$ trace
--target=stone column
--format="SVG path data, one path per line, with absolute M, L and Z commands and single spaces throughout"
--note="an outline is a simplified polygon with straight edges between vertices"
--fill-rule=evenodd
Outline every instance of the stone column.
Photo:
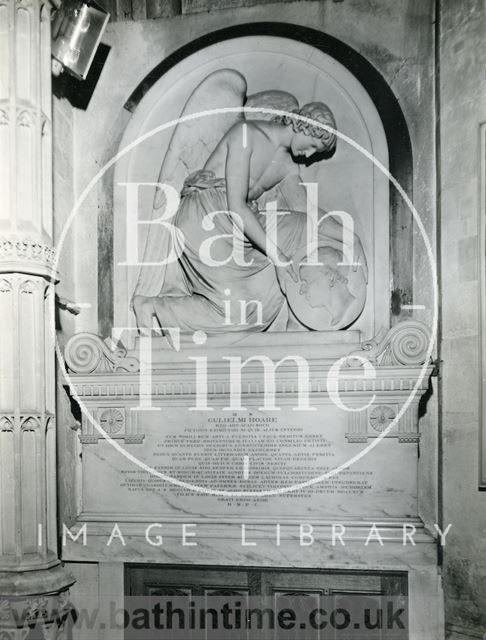
M 54 290 L 52 232 L 52 196 L 50 6 L 49 0 L 0 0 L 0 639 L 32 637 L 28 627 L 38 622 L 37 637 L 55 638 L 65 634 L 62 621 L 69 609 L 68 587 L 75 581 L 62 569 L 57 550 L 56 509 L 56 463 L 54 325 Z

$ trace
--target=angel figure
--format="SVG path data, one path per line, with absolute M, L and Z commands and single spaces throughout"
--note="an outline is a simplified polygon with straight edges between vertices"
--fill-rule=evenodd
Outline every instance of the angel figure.
M 366 265 L 360 241 L 355 236 L 354 254 L 363 265 L 356 270 L 354 289 L 360 294 L 351 295 L 345 308 L 313 326 L 298 318 L 300 305 L 309 306 L 309 301 L 299 288 L 300 271 L 293 260 L 306 244 L 308 217 L 306 213 L 307 194 L 299 177 L 299 165 L 332 156 L 336 147 L 336 136 L 333 131 L 304 122 L 291 115 L 295 113 L 336 129 L 335 118 L 329 107 L 321 102 L 312 102 L 300 108 L 295 97 L 284 91 L 266 91 L 246 97 L 246 79 L 235 70 L 223 69 L 210 74 L 195 90 L 185 105 L 182 115 L 228 107 L 244 107 L 279 110 L 289 115 L 277 115 L 244 111 L 217 114 L 180 123 L 174 132 L 160 172 L 159 183 L 172 184 L 180 193 L 181 199 L 172 222 L 183 242 L 178 259 L 162 267 L 154 266 L 178 240 L 159 224 L 150 225 L 144 257 L 147 266 L 142 266 L 132 303 L 140 331 L 152 330 L 154 315 L 161 327 L 177 327 L 183 332 L 203 331 L 210 334 L 232 332 L 301 329 L 336 329 L 352 323 L 363 311 L 366 287 Z M 319 247 L 328 246 L 326 258 L 343 251 L 342 223 L 328 216 L 319 226 Z M 268 201 L 277 202 L 278 209 L 289 213 L 277 217 L 277 229 L 270 233 L 264 207 Z M 153 218 L 159 218 L 165 195 L 159 191 L 155 196 Z M 323 277 L 323 291 L 328 289 L 329 265 L 315 273 Z M 289 304 L 289 289 L 297 293 L 298 303 Z M 239 260 L 234 250 L 237 236 L 241 242 Z M 229 310 L 243 308 L 246 313 L 232 315 Z

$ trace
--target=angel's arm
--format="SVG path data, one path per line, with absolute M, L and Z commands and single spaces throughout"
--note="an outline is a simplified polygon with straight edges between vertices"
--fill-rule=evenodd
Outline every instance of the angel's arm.
M 280 188 L 287 207 L 291 210 L 308 212 L 308 205 L 307 201 L 308 195 L 307 190 L 303 185 L 304 180 L 299 174 L 295 174 L 292 178 L 283 182 Z M 341 243 L 344 241 L 343 225 L 341 219 L 337 216 L 330 215 L 319 207 L 318 212 L 318 228 L 319 240 L 326 237 Z M 353 246 L 352 248 L 355 261 L 354 271 L 359 263 L 363 267 L 363 271 L 366 281 L 368 281 L 368 270 L 366 258 L 360 238 L 356 233 L 353 233 Z
M 290 179 L 286 179 L 279 187 L 285 202 L 286 207 L 292 211 L 300 211 L 308 213 L 308 205 L 307 201 L 308 195 L 307 189 L 304 186 L 305 180 L 296 172 Z M 327 212 L 320 208 L 318 210 L 319 232 L 333 239 L 342 241 L 343 236 L 342 221 L 336 217 L 327 215 Z
M 248 144 L 242 145 L 242 138 L 241 125 L 236 125 L 229 133 L 227 137 L 227 150 L 225 172 L 228 206 L 230 211 L 238 215 L 243 226 L 243 232 L 249 240 L 276 264 L 279 257 L 282 262 L 283 255 L 276 246 L 267 241 L 267 235 L 253 211 L 248 205 L 248 199 L 250 175 L 250 164 L 253 151 L 253 137 L 250 126 L 248 129 Z

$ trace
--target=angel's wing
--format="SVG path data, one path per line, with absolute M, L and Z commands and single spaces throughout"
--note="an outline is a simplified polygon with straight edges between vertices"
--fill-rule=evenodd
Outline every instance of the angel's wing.
M 266 90 L 248 96 L 245 106 L 256 109 L 260 108 L 267 109 L 273 109 L 287 112 L 291 112 L 299 108 L 299 104 L 296 98 L 289 92 L 278 90 Z M 270 113 L 249 111 L 244 113 L 247 120 L 274 120 L 276 116 Z
M 235 123 L 243 118 L 243 114 L 236 112 L 211 114 L 211 110 L 235 107 L 242 107 L 245 101 L 247 85 L 245 78 L 237 71 L 230 69 L 222 69 L 214 72 L 207 76 L 196 88 L 187 101 L 180 115 L 182 117 L 197 113 L 205 113 L 200 117 L 179 123 L 174 131 L 159 174 L 159 182 L 170 184 L 180 192 L 185 178 L 195 170 L 201 169 L 220 140 Z M 154 208 L 160 208 L 163 199 L 158 193 L 155 199 Z
M 233 69 L 221 69 L 210 74 L 195 88 L 185 104 L 180 117 L 203 112 L 207 114 L 178 124 L 173 133 L 159 173 L 158 182 L 170 185 L 180 192 L 186 177 L 192 172 L 202 168 L 219 141 L 234 124 L 244 116 L 241 112 L 211 114 L 212 110 L 231 107 L 242 107 L 245 101 L 247 84 L 243 75 Z M 177 289 L 180 279 L 175 272 L 178 265 L 152 266 L 169 255 L 172 239 L 169 231 L 159 224 L 151 224 L 149 228 L 145 248 L 143 261 L 134 295 L 158 296 L 168 283 L 171 291 Z M 155 220 L 161 217 L 166 202 L 163 190 L 156 190 L 151 218 Z M 179 288 L 183 290 L 182 282 Z

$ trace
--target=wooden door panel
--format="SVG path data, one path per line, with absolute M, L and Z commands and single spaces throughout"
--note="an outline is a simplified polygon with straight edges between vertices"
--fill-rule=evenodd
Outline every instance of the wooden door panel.
M 273 610 L 275 621 L 280 611 L 291 610 L 296 620 L 295 626 L 282 632 L 278 623 L 275 629 L 266 632 L 244 629 L 231 633 L 231 640 L 344 640 L 343 631 L 336 630 L 329 622 L 320 629 L 318 624 L 309 624 L 313 612 L 343 610 L 353 612 L 352 623 L 354 629 L 355 619 L 364 620 L 364 612 L 369 608 L 368 622 L 377 626 L 373 629 L 372 640 L 387 640 L 386 632 L 379 628 L 376 608 L 383 608 L 387 598 L 393 597 L 398 602 L 407 600 L 407 578 L 405 573 L 392 574 L 339 572 L 333 571 L 278 571 L 262 569 L 247 569 L 203 567 L 168 567 L 151 565 L 127 567 L 127 595 L 168 596 L 185 600 L 187 607 L 192 599 L 207 610 L 213 608 L 219 610 L 226 601 L 233 607 L 237 603 L 241 610 L 242 624 L 245 611 L 256 606 Z M 180 632 L 162 636 L 165 640 L 227 640 L 223 629 L 212 630 L 212 613 L 208 613 L 205 633 L 186 631 L 182 636 Z M 319 622 L 323 619 L 314 616 L 313 621 Z M 408 638 L 406 632 L 399 638 Z

